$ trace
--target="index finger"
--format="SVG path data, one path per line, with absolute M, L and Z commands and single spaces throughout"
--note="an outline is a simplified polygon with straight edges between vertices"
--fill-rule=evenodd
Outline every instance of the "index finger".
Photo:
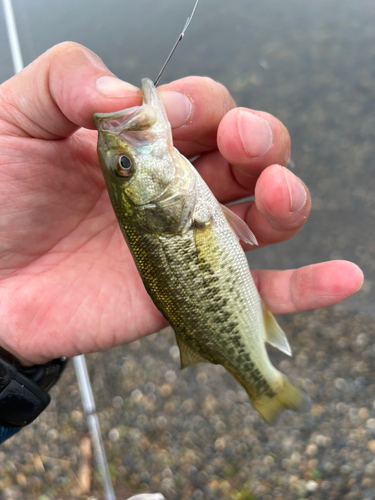
M 181 79 L 160 87 L 159 92 L 165 106 L 172 128 L 174 143 L 181 153 L 188 157 L 194 156 L 209 151 L 217 150 L 217 134 L 219 126 L 224 116 L 235 107 L 234 101 L 225 87 L 211 78 L 194 76 Z M 185 105 L 185 115 L 181 112 Z

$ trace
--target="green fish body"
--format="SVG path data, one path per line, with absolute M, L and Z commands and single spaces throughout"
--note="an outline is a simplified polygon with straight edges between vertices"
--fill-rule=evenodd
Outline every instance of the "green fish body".
M 286 337 L 271 314 L 263 305 L 250 273 L 245 255 L 239 242 L 239 238 L 252 243 L 256 241 L 246 224 L 228 209 L 220 205 L 208 187 L 189 161 L 174 148 L 170 126 L 162 103 L 152 82 L 145 78 L 142 82 L 143 105 L 113 113 L 93 115 L 99 132 L 98 155 L 112 204 L 122 231 L 129 246 L 147 291 L 158 308 L 173 327 L 180 350 L 182 367 L 204 361 L 223 365 L 245 388 L 253 405 L 267 422 L 274 422 L 282 410 L 287 408 L 302 412 L 308 409 L 308 398 L 271 364 L 265 346 L 266 341 L 291 355 Z

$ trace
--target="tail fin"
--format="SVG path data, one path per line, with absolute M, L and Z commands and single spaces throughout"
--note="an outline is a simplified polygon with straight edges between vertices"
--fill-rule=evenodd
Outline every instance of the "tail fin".
M 311 407 L 311 401 L 308 396 L 297 388 L 283 375 L 281 375 L 280 384 L 277 394 L 273 397 L 262 396 L 258 399 L 251 400 L 251 402 L 254 407 L 267 422 L 271 424 L 275 423 L 280 415 L 286 408 L 301 413 L 306 413 L 310 411 Z

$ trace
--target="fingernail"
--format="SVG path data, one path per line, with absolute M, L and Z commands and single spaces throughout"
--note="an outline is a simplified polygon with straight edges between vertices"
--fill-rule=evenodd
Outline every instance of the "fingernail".
M 305 186 L 302 181 L 289 170 L 282 166 L 289 193 L 290 201 L 290 212 L 298 212 L 305 206 L 307 199 L 307 191 Z
M 171 127 L 175 129 L 181 127 L 187 123 L 191 117 L 193 106 L 191 100 L 184 94 L 180 92 L 174 91 L 161 91 L 159 95 L 163 102 L 166 110 Z
M 238 113 L 238 130 L 246 155 L 250 158 L 263 157 L 273 145 L 273 136 L 271 128 L 268 122 L 263 118 L 255 114 L 248 110 L 240 109 Z
M 111 97 L 126 97 L 130 95 L 134 95 L 135 93 L 140 92 L 138 88 L 128 83 L 113 76 L 106 75 L 99 77 L 96 81 L 96 90 L 100 93 L 106 96 Z

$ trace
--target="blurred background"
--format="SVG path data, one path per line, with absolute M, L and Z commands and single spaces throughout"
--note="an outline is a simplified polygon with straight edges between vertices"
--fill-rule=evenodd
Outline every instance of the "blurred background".
M 264 500 L 298 499 L 375 499 L 375 350 L 374 343 L 375 321 L 375 179 L 373 161 L 375 147 L 375 12 L 373 0 L 317 0 L 308 3 L 297 0 L 200 0 L 193 22 L 161 79 L 163 83 L 189 75 L 205 75 L 221 82 L 230 90 L 238 105 L 266 111 L 278 117 L 288 127 L 292 140 L 293 171 L 310 187 L 313 203 L 312 213 L 304 229 L 290 241 L 251 252 L 248 256 L 251 268 L 287 269 L 331 259 L 346 259 L 356 262 L 364 271 L 365 283 L 357 294 L 340 305 L 319 311 L 287 316 L 279 319 L 289 338 L 295 356 L 290 360 L 270 350 L 273 362 L 309 394 L 314 404 L 310 416 L 285 415 L 275 427 L 266 426 L 251 407 L 244 391 L 221 367 L 201 364 L 179 372 L 179 358 L 172 332 L 164 331 L 130 345 L 87 356 L 112 476 L 120 499 L 141 491 L 162 491 L 167 500 L 210 499 Z M 25 65 L 55 44 L 68 39 L 84 44 L 98 54 L 116 75 L 138 86 L 142 77 L 155 78 L 193 7 L 193 1 L 159 0 L 13 0 Z M 85 471 L 88 487 L 80 474 L 91 453 L 85 451 L 87 428 L 72 367 L 54 390 L 52 405 L 38 420 L 0 448 L 0 494 L 4 498 L 52 499 L 77 498 L 101 498 L 101 487 L 94 465 Z M 14 74 L 3 15 L 0 9 L 0 83 Z

